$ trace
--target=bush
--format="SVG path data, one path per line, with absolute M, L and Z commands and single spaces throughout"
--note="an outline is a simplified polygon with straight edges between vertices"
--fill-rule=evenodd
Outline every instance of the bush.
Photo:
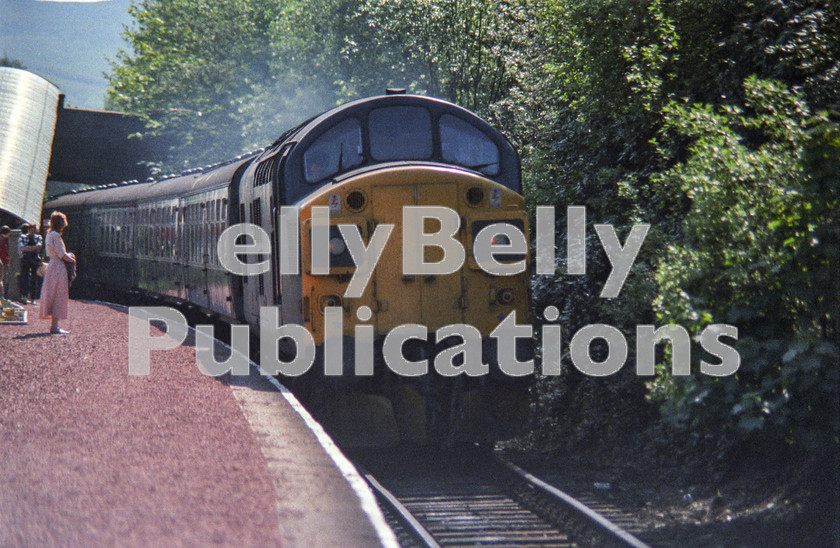
M 692 139 L 689 159 L 653 179 L 663 192 L 685 192 L 692 204 L 683 222 L 684 240 L 670 246 L 656 273 L 660 289 L 655 305 L 661 323 L 676 322 L 698 333 L 709 323 L 730 323 L 740 328 L 737 346 L 744 364 L 734 376 L 719 379 L 697 375 L 675 379 L 663 368 L 652 387 L 668 420 L 707 430 L 735 430 L 745 434 L 761 432 L 808 444 L 839 436 L 838 405 L 840 401 L 838 326 L 840 287 L 836 274 L 840 234 L 837 174 L 840 170 L 840 130 L 827 114 L 813 114 L 797 93 L 776 82 L 749 78 L 745 83 L 746 108 L 672 104 L 667 110 L 666 129 Z

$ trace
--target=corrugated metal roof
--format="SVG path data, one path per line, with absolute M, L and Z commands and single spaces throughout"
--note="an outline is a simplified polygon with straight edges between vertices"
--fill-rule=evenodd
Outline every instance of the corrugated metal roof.
M 0 208 L 27 221 L 40 220 L 41 212 L 56 121 L 59 90 L 45 79 L 24 70 L 0 66 Z

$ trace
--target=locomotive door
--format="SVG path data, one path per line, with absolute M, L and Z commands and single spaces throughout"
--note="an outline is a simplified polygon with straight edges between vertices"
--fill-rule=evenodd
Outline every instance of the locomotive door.
M 243 277 L 243 294 L 245 306 L 246 321 L 253 325 L 259 325 L 260 308 L 268 305 L 269 294 L 271 289 L 270 285 L 266 283 L 272 273 L 257 274 Z M 268 229 L 263 222 L 267 218 L 269 205 L 266 200 L 267 194 L 264 190 L 267 186 L 259 188 L 255 193 L 260 195 L 249 202 L 242 210 L 245 222 L 259 226 L 268 233 Z M 261 263 L 269 259 L 268 254 L 257 254 L 243 257 L 244 262 L 251 264 Z M 250 238 L 243 238 L 243 242 L 251 242 Z
M 381 334 L 407 322 L 418 323 L 428 328 L 430 333 L 444 325 L 463 322 L 461 268 L 449 275 L 405 275 L 402 264 L 403 205 L 444 206 L 457 211 L 458 196 L 456 183 L 384 185 L 375 187 L 373 201 L 377 222 L 393 224 L 394 228 L 389 240 L 389 246 L 382 256 L 374 274 L 377 329 Z M 424 253 L 424 262 L 437 262 L 443 258 L 441 249 L 429 246 Z M 431 233 L 440 229 L 440 223 L 433 219 L 426 219 L 423 232 Z

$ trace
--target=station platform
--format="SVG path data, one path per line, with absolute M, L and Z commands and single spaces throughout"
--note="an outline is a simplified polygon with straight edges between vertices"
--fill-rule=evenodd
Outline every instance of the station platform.
M 61 323 L 67 335 L 49 335 L 49 321 L 38 319 L 38 304 L 27 306 L 27 325 L 0 325 L 0 546 L 396 546 L 396 541 L 363 481 L 319 426 L 285 389 L 261 375 L 212 377 L 203 375 L 197 367 L 192 337 L 175 349 L 151 352 L 150 375 L 130 376 L 128 360 L 128 315 L 125 309 L 98 303 L 70 301 L 69 318 Z M 153 326 L 151 335 L 166 336 Z

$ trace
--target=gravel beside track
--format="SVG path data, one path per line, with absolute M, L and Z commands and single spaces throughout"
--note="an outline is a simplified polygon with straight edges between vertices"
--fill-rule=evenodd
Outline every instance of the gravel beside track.
M 271 478 L 257 442 L 227 384 L 201 374 L 195 364 L 194 347 L 186 346 L 163 352 L 152 352 L 150 376 L 128 376 L 127 315 L 108 306 L 71 301 L 68 319 L 61 324 L 70 335 L 48 335 L 49 322 L 37 318 L 37 305 L 28 306 L 29 325 L 0 326 L 0 546 L 201 545 L 274 546 L 282 544 Z

